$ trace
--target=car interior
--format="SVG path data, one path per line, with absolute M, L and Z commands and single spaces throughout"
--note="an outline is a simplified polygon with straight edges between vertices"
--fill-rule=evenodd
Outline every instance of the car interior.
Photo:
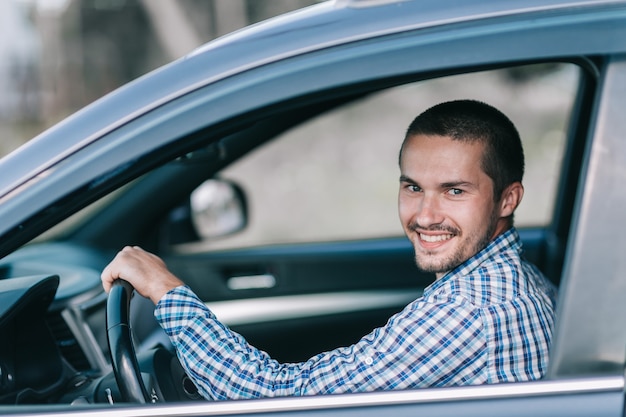
M 456 98 L 477 98 L 498 107 L 516 123 L 523 139 L 527 161 L 524 201 L 515 218 L 528 257 L 558 286 L 560 279 L 589 121 L 588 113 L 595 83 L 592 61 L 523 63 L 514 67 L 465 69 L 453 74 L 429 74 L 357 85 L 300 98 L 195 133 L 175 149 L 156 150 L 97 193 L 81 189 L 40 215 L 37 221 L 56 226 L 0 261 L 0 353 L 0 378 L 0 404 L 122 402 L 112 371 L 105 321 L 107 297 L 100 285 L 99 273 L 124 245 L 138 245 L 159 255 L 228 326 L 281 362 L 303 361 L 317 353 L 356 342 L 416 298 L 435 278 L 416 269 L 410 242 L 403 235 L 396 213 L 398 178 L 397 154 L 406 128 L 415 115 L 438 102 Z M 130 321 L 141 370 L 153 375 L 152 387 L 160 401 L 190 401 L 199 399 L 176 360 L 169 342 L 153 318 L 153 304 L 135 293 L 130 306 Z

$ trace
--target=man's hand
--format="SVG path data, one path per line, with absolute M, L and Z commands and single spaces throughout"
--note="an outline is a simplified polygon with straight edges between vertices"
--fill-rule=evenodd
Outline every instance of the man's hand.
M 169 291 L 178 286 L 184 285 L 184 283 L 170 272 L 164 262 L 158 257 L 136 246 L 133 247 L 127 246 L 119 252 L 116 256 L 103 271 L 101 275 L 102 284 L 106 292 L 109 292 L 114 280 L 120 278 L 124 279 L 132 284 L 136 291 L 143 296 L 148 298 L 156 305 L 161 298 Z

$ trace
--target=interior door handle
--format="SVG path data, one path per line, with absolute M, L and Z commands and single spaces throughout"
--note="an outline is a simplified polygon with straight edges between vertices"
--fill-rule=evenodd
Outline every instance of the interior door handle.
M 257 275 L 235 276 L 227 279 L 227 287 L 231 290 L 239 290 L 262 289 L 267 289 L 275 287 L 277 282 L 275 277 L 271 274 L 261 274 Z

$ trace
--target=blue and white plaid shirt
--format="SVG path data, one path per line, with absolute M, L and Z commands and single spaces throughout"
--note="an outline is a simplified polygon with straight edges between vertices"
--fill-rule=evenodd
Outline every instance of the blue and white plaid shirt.
M 322 394 L 492 383 L 540 379 L 546 371 L 554 318 L 556 290 L 534 266 L 521 259 L 521 245 L 517 231 L 513 228 L 493 240 L 487 247 L 426 288 L 423 295 L 391 318 L 385 326 L 374 330 L 354 345 L 319 354 L 305 362 L 281 364 L 247 343 L 244 338 L 225 327 L 189 288 L 183 286 L 173 289 L 161 299 L 156 308 L 155 315 L 173 343 L 183 365 L 206 399 L 235 399 L 277 396 Z

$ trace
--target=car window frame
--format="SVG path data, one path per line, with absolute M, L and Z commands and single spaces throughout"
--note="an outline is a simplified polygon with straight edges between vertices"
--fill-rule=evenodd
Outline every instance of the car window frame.
M 100 141 L 77 152 L 60 164 L 54 172 L 27 188 L 22 196 L 17 196 L 3 211 L 18 210 L 25 201 L 35 201 L 41 199 L 35 206 L 31 219 L 47 207 L 77 209 L 88 202 L 106 193 L 117 186 L 134 178 L 162 162 L 178 156 L 209 140 L 206 135 L 193 140 L 189 137 L 200 129 L 217 127 L 225 130 L 248 123 L 247 115 L 259 116 L 259 108 L 264 108 L 268 111 L 277 111 L 277 107 L 291 105 L 289 99 L 283 99 L 279 105 L 272 102 L 272 89 L 284 74 L 273 72 L 274 66 L 269 65 L 264 68 L 234 76 L 223 82 L 204 88 L 154 110 L 142 118 L 122 126 Z M 505 59 L 513 59 L 517 62 L 527 62 L 533 49 L 529 47 L 523 52 L 510 52 L 507 56 L 498 58 L 489 53 L 480 57 L 466 55 L 436 71 L 436 59 L 429 61 L 420 69 L 404 67 L 401 62 L 395 62 L 394 75 L 389 67 L 376 69 L 371 73 L 360 73 L 354 83 L 333 90 L 332 86 L 347 82 L 346 75 L 334 74 L 334 78 L 327 80 L 315 73 L 316 67 L 308 68 L 304 65 L 313 62 L 319 57 L 319 52 L 306 57 L 294 58 L 288 77 L 292 80 L 290 85 L 301 83 L 307 85 L 304 94 L 301 89 L 292 92 L 294 100 L 307 96 L 307 100 L 316 100 L 316 90 L 338 94 L 357 93 L 380 82 L 381 86 L 404 82 L 409 78 L 427 78 L 449 73 L 502 66 Z M 54 206 L 58 194 L 70 200 L 86 190 L 86 186 L 90 192 L 88 198 L 79 198 L 67 206 L 60 205 Z M 2 251 L 13 249 L 18 241 L 32 237 L 27 234 L 17 237 L 13 237 L 2 243 Z M 80 162 L 85 176 L 75 178 L 76 170 L 71 170 L 69 164 L 77 158 L 86 157 Z M 44 213 L 39 228 L 44 228 L 58 219 L 61 214 Z M 92 163 L 100 158 L 104 161 L 115 155 L 120 156 L 118 166 L 111 167 Z M 241 106 L 241 96 L 265 97 L 249 103 L 237 113 L 232 110 L 237 106 Z M 341 58 L 340 53 L 345 52 L 345 47 L 334 50 L 325 64 Z M 459 42 L 452 42 L 437 55 L 448 53 L 459 46 Z M 381 56 L 391 52 L 384 49 L 387 42 L 374 45 Z M 350 65 L 360 67 L 362 50 Z M 560 50 L 547 47 L 543 54 L 556 53 Z M 594 370 L 584 369 L 574 376 L 583 376 Z M 44 198 L 38 193 L 50 186 Z M 218 109 L 206 120 L 207 111 Z M 33 234 L 39 229 L 31 224 L 32 229 L 29 233 Z M 124 145 L 112 150 L 115 143 Z M 305 81 L 299 77 L 302 73 L 306 74 Z M 437 46 L 435 42 L 425 53 Z M 591 111 L 588 106 L 579 111 Z M 614 395 L 616 390 L 613 385 L 610 390 Z M 12 218 L 25 218 L 14 214 Z M 135 139 L 131 142 L 127 139 L 131 136 Z M 146 155 L 147 148 L 153 150 Z M 58 210 L 64 215 L 68 211 Z M 236 116 L 227 119 L 228 114 Z M 611 375 L 612 380 L 619 377 Z M 592 112 L 588 117 L 593 119 Z

